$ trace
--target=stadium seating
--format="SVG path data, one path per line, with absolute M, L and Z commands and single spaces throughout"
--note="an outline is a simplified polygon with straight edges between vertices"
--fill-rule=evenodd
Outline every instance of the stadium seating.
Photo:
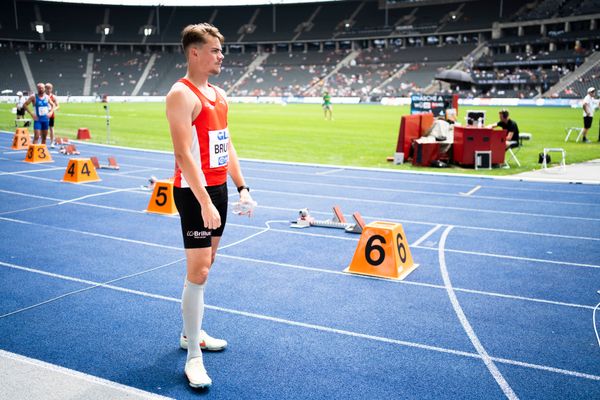
M 80 95 L 83 91 L 87 59 L 87 52 L 79 50 L 70 49 L 58 50 L 35 49 L 26 53 L 29 65 L 36 82 L 51 82 L 56 88 L 56 93 L 60 95 Z
M 28 86 L 26 77 L 23 70 L 17 49 L 13 49 L 2 47 L 0 47 L 0 59 L 3 59 L 0 63 L 0 90 L 12 90 L 14 94 L 18 91 L 27 92 L 31 90 Z
M 138 52 L 114 52 L 104 51 L 102 52 L 94 53 L 94 61 L 92 81 L 92 92 L 101 95 L 105 94 L 110 95 L 125 96 L 131 94 L 147 63 L 151 54 Z
M 560 97 L 571 98 L 583 98 L 587 93 L 587 89 L 590 87 L 594 87 L 600 90 L 600 65 L 596 65 L 582 76 L 575 82 L 562 92 Z

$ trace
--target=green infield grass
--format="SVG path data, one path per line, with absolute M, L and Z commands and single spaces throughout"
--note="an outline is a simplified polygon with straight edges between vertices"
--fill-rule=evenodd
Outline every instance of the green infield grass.
M 590 144 L 574 143 L 574 134 L 568 143 L 564 142 L 567 127 L 582 125 L 582 113 L 580 109 L 560 108 L 511 107 L 511 116 L 518 124 L 521 132 L 531 132 L 534 138 L 524 144 L 517 154 L 522 166 L 509 169 L 477 170 L 455 167 L 441 169 L 414 167 L 410 164 L 393 165 L 385 160 L 395 152 L 400 117 L 409 113 L 409 108 L 377 105 L 334 105 L 334 121 L 324 120 L 320 105 L 291 104 L 286 106 L 267 104 L 232 104 L 230 105 L 229 124 L 232 139 L 241 158 L 245 158 L 366 167 L 378 167 L 407 170 L 456 172 L 498 175 L 508 175 L 540 168 L 538 155 L 544 147 L 563 147 L 567 153 L 567 163 L 574 163 L 600 158 L 600 145 L 598 141 L 598 115 L 595 120 L 588 136 L 594 142 Z M 110 144 L 121 146 L 171 151 L 172 147 L 163 103 L 110 103 Z M 84 104 L 63 102 L 56 118 L 56 135 L 75 139 L 79 127 L 89 128 L 94 142 L 107 143 L 106 113 L 102 103 Z M 10 113 L 13 105 L 0 103 L 0 129 L 14 131 L 14 115 Z M 500 107 L 469 107 L 461 106 L 458 118 L 463 121 L 467 108 L 487 110 L 487 123 L 496 122 Z

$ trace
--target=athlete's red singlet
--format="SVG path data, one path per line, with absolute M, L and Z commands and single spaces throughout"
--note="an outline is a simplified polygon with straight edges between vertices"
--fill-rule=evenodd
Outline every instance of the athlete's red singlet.
M 216 94 L 216 101 L 211 101 L 202 94 L 198 88 L 187 79 L 183 78 L 178 81 L 183 83 L 195 93 L 202 103 L 202 109 L 200 113 L 192 123 L 192 142 L 191 151 L 201 173 L 201 181 L 204 186 L 213 186 L 222 184 L 227 181 L 229 135 L 227 121 L 228 106 L 221 94 L 209 84 Z M 190 187 L 185 178 L 176 162 L 174 187 Z
M 49 114 L 49 118 L 53 118 L 55 117 L 54 108 L 52 108 L 51 112 Z M 49 97 L 52 101 L 56 103 L 56 99 L 54 94 L 51 94 Z

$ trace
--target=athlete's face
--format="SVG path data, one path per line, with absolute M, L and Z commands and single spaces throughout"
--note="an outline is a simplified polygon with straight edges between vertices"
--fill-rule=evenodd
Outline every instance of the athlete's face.
M 37 84 L 37 87 L 38 95 L 42 96 L 45 92 L 45 88 L 44 84 Z
M 218 75 L 221 70 L 221 65 L 224 58 L 221 45 L 219 39 L 214 37 L 208 37 L 207 42 L 202 45 L 194 46 L 190 49 L 191 56 L 195 62 L 198 69 L 210 75 Z

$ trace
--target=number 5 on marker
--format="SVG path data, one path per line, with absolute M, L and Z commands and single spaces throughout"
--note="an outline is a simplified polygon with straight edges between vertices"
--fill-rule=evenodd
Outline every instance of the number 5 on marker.
M 392 279 L 402 280 L 419 265 L 414 264 L 407 240 L 401 224 L 395 223 L 378 221 L 366 225 L 363 231 L 350 265 L 345 271 L 346 272 Z
M 172 215 L 177 214 L 177 210 L 174 203 L 173 192 L 173 183 L 169 180 L 160 180 L 155 182 L 154 189 L 146 210 L 147 212 Z

